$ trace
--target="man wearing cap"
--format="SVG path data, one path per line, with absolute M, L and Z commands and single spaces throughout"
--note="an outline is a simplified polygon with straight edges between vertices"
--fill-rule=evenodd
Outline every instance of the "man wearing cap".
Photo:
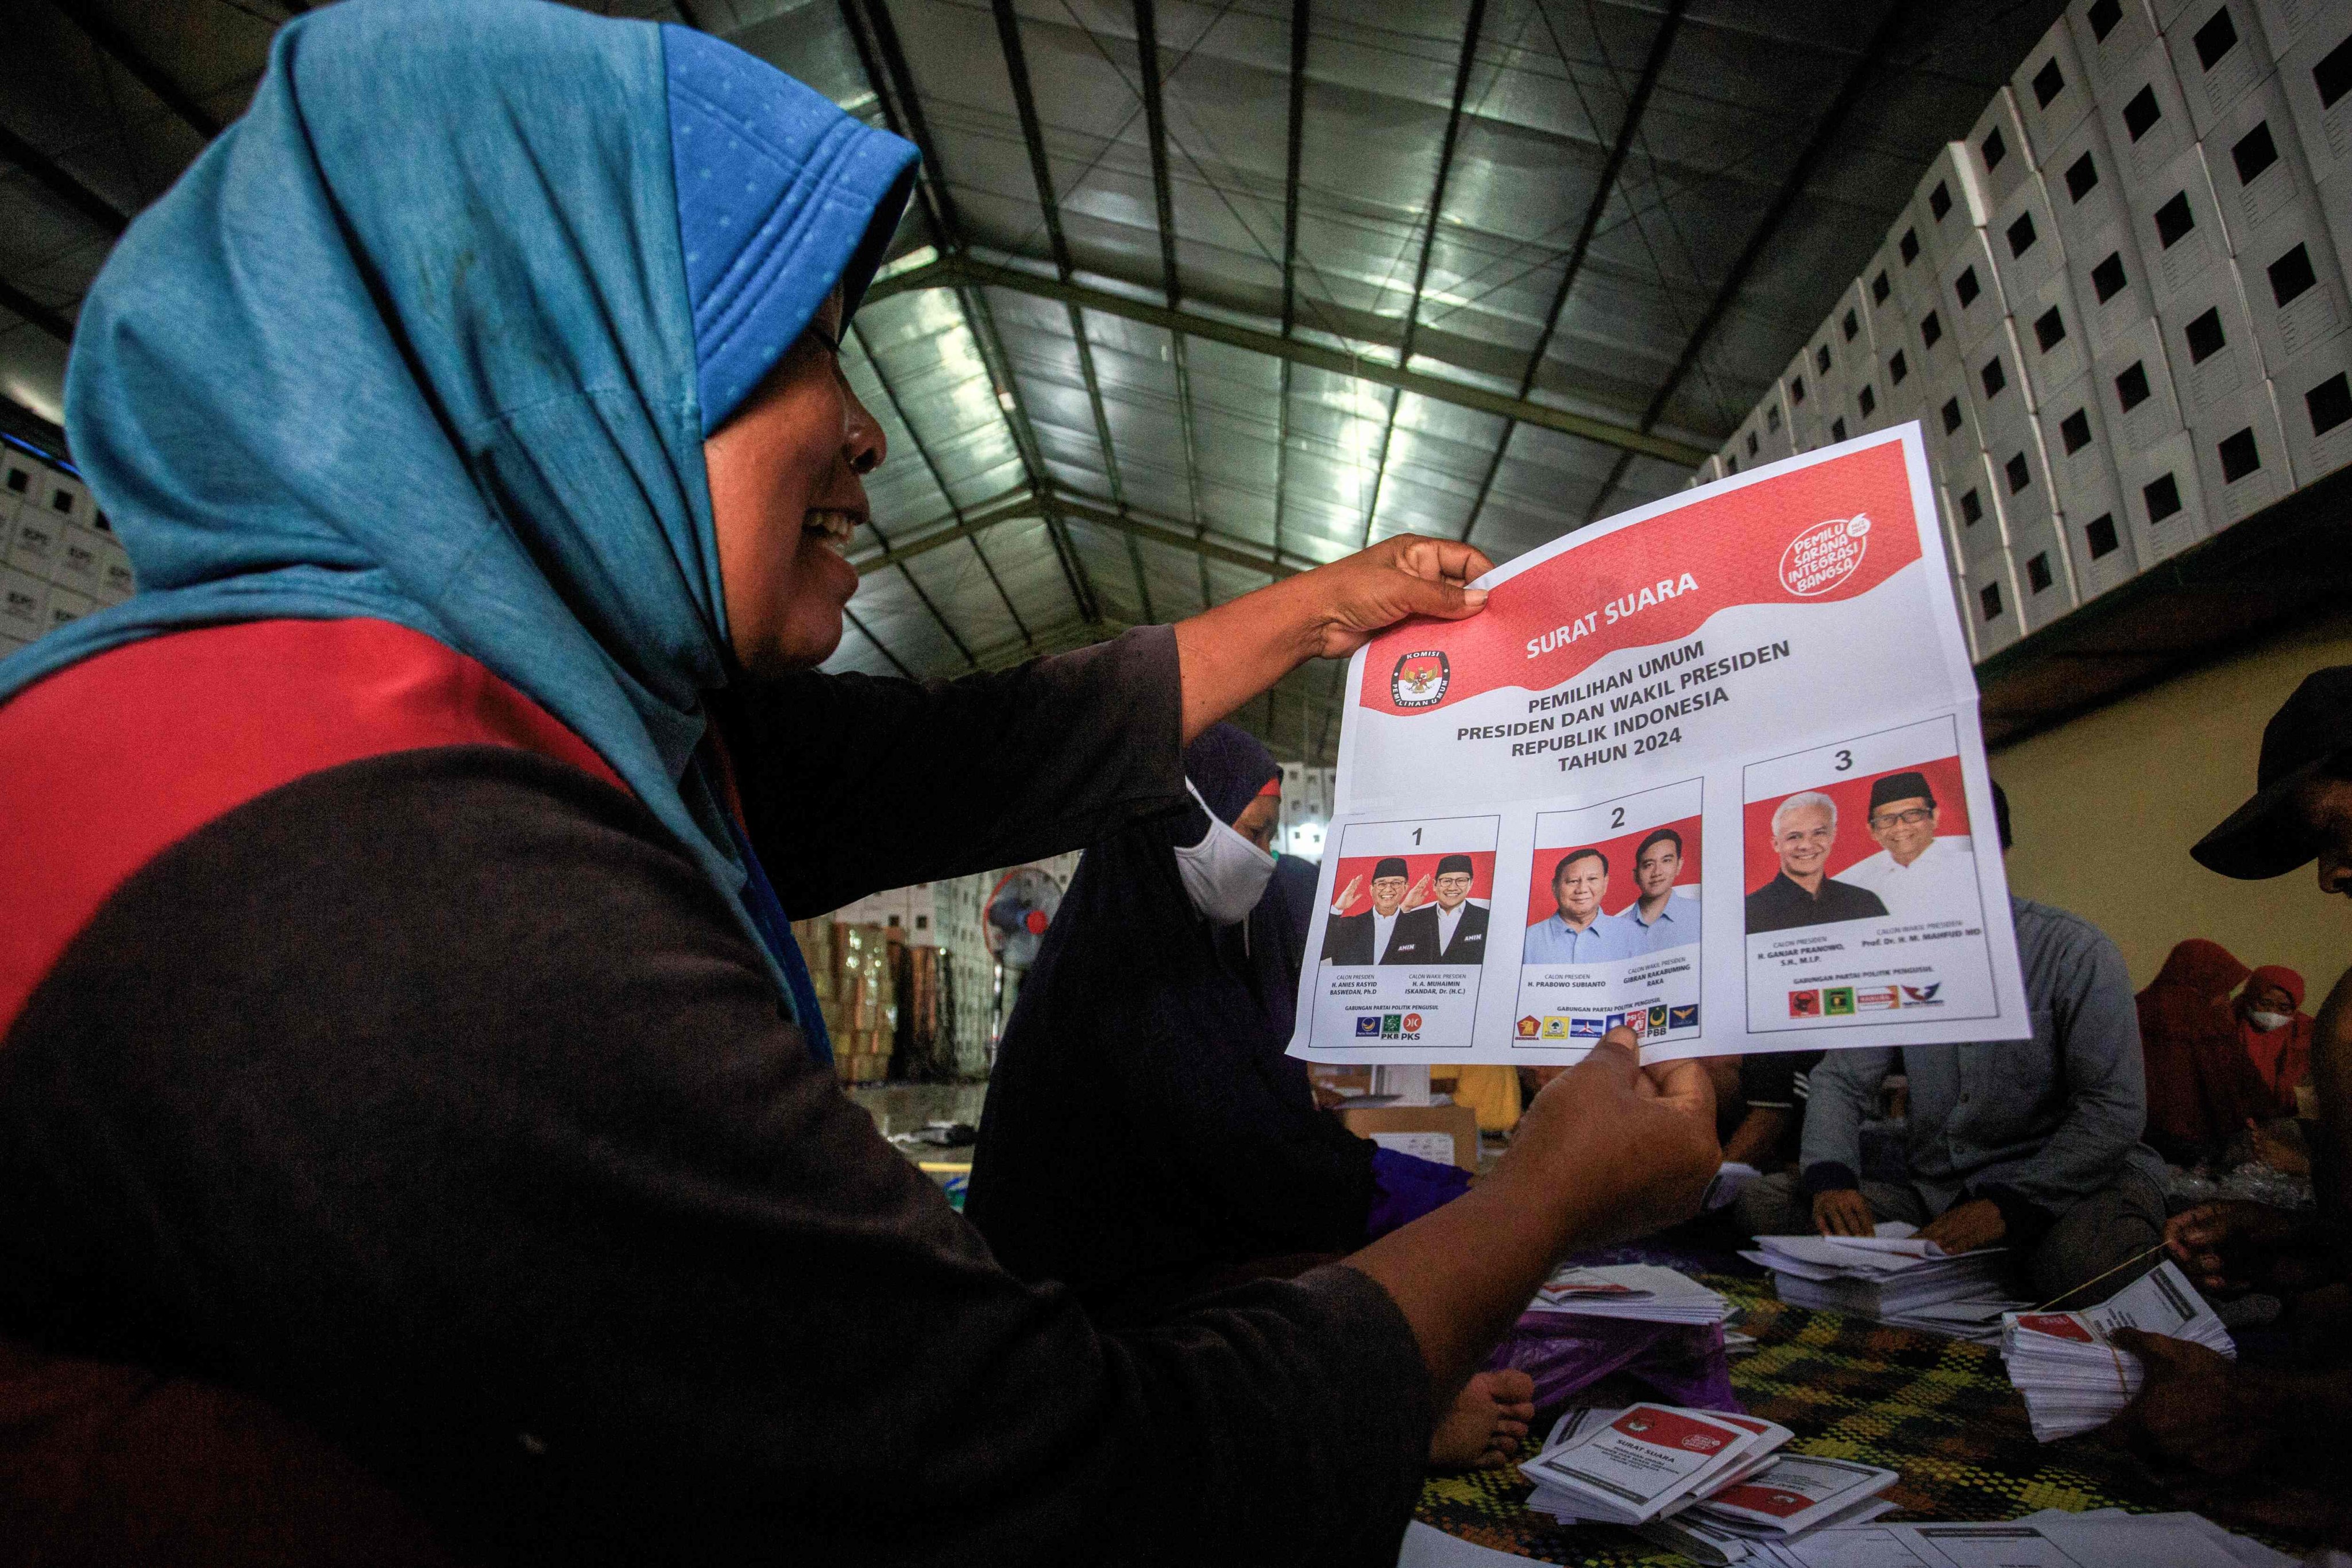
M 1874 892 L 1826 876 L 1826 868 L 1837 834 L 1837 807 L 1832 797 L 1813 790 L 1788 795 L 1775 809 L 1770 819 L 1771 840 L 1780 866 L 1771 881 L 1748 896 L 1745 905 L 1745 929 L 1751 935 L 1831 923 L 1886 916 L 1886 908 Z
M 1474 966 L 1483 963 L 1489 910 L 1469 900 L 1475 875 L 1473 863 L 1467 855 L 1453 854 L 1441 858 L 1433 877 L 1434 902 L 1404 911 L 1399 918 L 1395 940 L 1383 963 Z
M 2352 1370 L 2301 1367 L 2242 1368 L 2200 1346 L 2119 1330 L 2114 1339 L 2140 1357 L 2145 1373 L 2141 1392 L 2110 1428 L 2135 1446 L 2211 1476 L 2265 1475 L 2312 1489 L 2297 1502 L 2332 1545 L 2352 1544 L 2352 1513 L 2341 1504 L 2347 1468 L 2345 1445 L 2329 1437 L 2352 1421 Z M 2315 861 L 2321 893 L 2352 896 L 2352 665 L 2324 669 L 2307 677 L 2267 724 L 2260 751 L 2255 795 L 2190 849 L 2195 860 L 2212 871 L 2243 881 L 2279 877 Z M 2248 1203 L 2210 1203 L 2173 1217 L 2165 1233 L 2173 1258 L 2205 1289 L 2249 1284 L 2287 1294 L 2283 1279 L 2300 1272 L 2302 1286 L 2352 1272 L 2352 972 L 2347 972 L 2319 1010 L 2310 1046 L 2320 1133 L 2314 1170 L 2317 1213 L 2305 1217 Z M 2224 1483 L 2214 1495 L 2227 1500 L 2238 1487 Z
M 1393 962 L 1400 912 L 1410 886 L 1409 865 L 1402 858 L 1388 857 L 1376 861 L 1370 882 L 1371 909 L 1355 916 L 1338 913 L 1354 901 L 1358 889 L 1353 881 L 1343 893 L 1328 922 L 1322 959 L 1338 966 L 1360 966 Z
M 1622 921 L 1608 918 L 1601 912 L 1611 871 L 1606 855 L 1597 847 L 1572 848 L 1555 861 L 1551 884 L 1557 912 L 1527 930 L 1523 949 L 1523 964 L 1586 964 L 1636 956 L 1640 953 Z
M 1876 894 L 1892 918 L 1907 921 L 1975 916 L 1980 904 L 1972 842 L 1969 836 L 1939 837 L 1940 806 L 1924 773 L 1904 770 L 1878 778 L 1872 786 L 1866 826 L 1881 850 L 1841 873 L 1844 881 Z
M 2147 1108 L 2137 1009 L 2122 955 L 2101 931 L 2069 912 L 2013 896 L 2011 904 L 2033 1035 L 2030 1040 L 1831 1050 L 1809 1074 L 1799 1173 L 1758 1180 L 1740 1194 L 1739 1216 L 1754 1234 L 1871 1235 L 1877 1221 L 1906 1221 L 1951 1253 L 2000 1246 L 2019 1267 L 2031 1300 L 2079 1308 L 2103 1300 L 2151 1268 L 2164 1226 L 2161 1160 L 2140 1142 Z M 1861 1124 L 1877 1115 L 1884 1080 L 1899 1061 L 1910 1085 L 1903 1180 L 1865 1179 L 1861 1173 Z M 1995 785 L 1996 820 L 2004 849 L 2010 843 L 2007 799 Z
M 1649 952 L 1698 943 L 1701 936 L 1701 902 L 1697 898 L 1675 899 L 1673 890 L 1683 867 L 1684 843 L 1678 830 L 1662 826 L 1643 837 L 1634 853 L 1634 874 L 1640 898 L 1613 919 L 1624 925 L 1630 943 L 1640 952 Z

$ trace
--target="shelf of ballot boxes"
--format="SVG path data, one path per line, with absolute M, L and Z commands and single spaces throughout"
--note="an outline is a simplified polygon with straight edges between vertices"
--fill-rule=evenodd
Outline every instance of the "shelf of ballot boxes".
M 2282 4 L 2264 5 L 2264 28 L 2273 44 L 2278 79 L 2289 103 L 2306 164 L 2315 181 L 2322 185 L 2352 176 L 2352 8 L 2325 0 L 2282 0 Z M 2282 35 L 2292 40 L 2281 47 Z M 2294 22 L 2283 19 L 2291 11 Z
M 2210 536 L 2211 530 L 2202 490 L 2192 432 L 2183 428 L 2147 447 L 2123 450 L 2117 465 L 2117 477 L 2134 551 L 2143 570 L 2153 567 Z
M 84 489 L 36 465 L 12 462 L 0 476 L 0 480 L 22 476 L 26 481 L 21 489 L 0 489 L 0 636 L 26 643 L 97 608 L 129 597 L 134 587 L 128 554 L 111 534 L 100 529 Z
M 1944 259 L 1937 271 L 1941 322 L 1963 357 L 1969 355 L 2007 318 L 2009 311 L 1986 233 L 1982 229 L 1973 231 Z
M 1990 98 L 1961 146 L 1977 189 L 1981 192 L 1988 215 L 1997 213 L 2013 192 L 2033 174 L 2031 145 L 2013 92 L 2004 84 Z
M 2069 0 L 2062 19 L 2074 44 L 2074 57 L 2094 106 L 2118 94 L 2141 52 L 2158 43 L 2157 25 L 2144 0 Z
M 887 1079 L 896 1042 L 899 996 L 887 929 L 878 924 L 852 924 L 822 918 L 793 922 L 793 934 L 803 952 L 834 1048 L 836 1076 L 845 1084 L 877 1082 Z
M 2164 39 L 2192 126 L 2200 137 L 2210 140 L 2232 109 L 2261 82 L 2273 76 L 2275 62 L 2270 42 L 2252 0 L 2193 0 L 2164 26 Z
M 1995 211 L 1986 237 L 1996 273 L 2012 314 L 2026 314 L 2020 297 L 2032 296 L 2049 278 L 2064 270 L 2066 245 L 2053 207 L 2052 195 L 2040 173 L 2029 170 Z
M 1945 263 L 1960 251 L 1966 241 L 1979 232 L 1989 218 L 1989 205 L 1962 143 L 1949 142 L 1941 147 L 1915 187 L 1909 208 L 1910 226 L 1906 232 L 1916 235 L 1932 277 L 1939 275 Z
M 2004 320 L 1999 331 L 1987 337 L 1971 355 L 1963 379 L 1980 447 L 2004 461 L 2034 426 L 2035 403 L 2032 389 L 2022 373 L 2022 358 L 2015 334 L 2015 323 Z
M 2017 611 L 2017 600 L 2005 551 L 1957 579 L 1963 624 L 1967 626 L 1975 660 L 1980 662 L 2015 643 L 2023 635 Z
M 2049 474 L 2053 503 L 2064 527 L 2079 599 L 2088 600 L 2127 579 L 2137 569 L 2119 508 L 2115 455 L 2094 378 L 2088 374 L 2053 392 L 2037 411 L 2036 422 Z
M 2097 115 L 2114 157 L 2115 173 L 2127 197 L 2142 210 L 2153 210 L 2149 196 L 2171 163 L 2196 142 L 2196 131 L 2163 38 L 2149 30 L 2145 45 L 2128 59 L 2119 61 L 2096 96 Z
M 2062 15 L 2013 73 L 2010 86 L 2012 101 L 2025 137 L 2024 152 L 2037 169 L 2047 167 L 2051 153 L 2082 122 L 2092 116 L 2095 102 L 2094 89 L 2079 56 L 2069 22 Z
M 2078 600 L 2084 604 L 2137 575 L 2141 568 L 2133 544 L 2118 479 L 2110 469 L 2100 479 L 2079 484 L 2062 507 L 2061 521 Z
M 2305 485 L 2352 462 L 2352 332 L 2346 332 L 2323 342 L 2279 368 L 2271 382 L 2287 449 L 2290 468 L 2296 486 Z

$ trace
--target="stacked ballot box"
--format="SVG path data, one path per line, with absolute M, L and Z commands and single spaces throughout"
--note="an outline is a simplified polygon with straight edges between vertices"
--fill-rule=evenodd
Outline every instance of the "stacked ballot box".
M 1961 141 L 1939 152 L 1873 258 L 1701 477 L 1715 478 L 1912 418 L 1921 421 L 1960 614 L 1978 659 L 2352 460 L 2352 308 L 2344 258 L 2352 252 L 2352 6 L 2309 0 L 2074 0 Z
M 832 1043 L 837 1075 L 844 1083 L 879 1082 L 888 1078 L 897 1038 L 898 990 L 891 934 L 886 926 L 818 919 L 793 922 L 793 933 L 807 965 Z
M 105 605 L 129 597 L 134 588 L 129 557 L 97 512 L 86 487 L 76 478 L 12 447 L 0 448 L 0 657 Z

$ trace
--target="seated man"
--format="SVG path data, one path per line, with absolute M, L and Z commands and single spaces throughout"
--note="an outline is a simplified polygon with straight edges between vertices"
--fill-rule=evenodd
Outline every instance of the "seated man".
M 2213 1476 L 2278 1475 L 2307 1486 L 2305 1525 L 2317 1525 L 2331 1545 L 2352 1544 L 2352 1514 L 2341 1502 L 2347 1466 L 2342 1443 L 2314 1439 L 2352 1419 L 2352 1368 L 2242 1368 L 2199 1346 L 2121 1333 L 2117 1341 L 2141 1356 L 2146 1373 L 2140 1394 L 2113 1425 L 2116 1435 L 2166 1459 Z M 2352 667 L 2335 667 L 2308 677 L 2268 723 L 2260 750 L 2256 795 L 2190 851 L 2208 868 L 2241 880 L 2279 877 L 2316 859 L 2320 892 L 2352 896 Z M 2234 1205 L 2208 1205 L 2178 1217 L 2167 1237 L 2182 1265 L 2204 1285 L 2246 1279 L 2285 1291 L 2352 1272 L 2347 1218 L 2352 1210 L 2352 985 L 2348 972 L 2321 1007 L 2310 1042 L 2319 1138 L 2315 1154 L 2316 1224 L 2294 1224 Z M 2214 1499 L 2226 1503 L 2243 1483 L 2217 1488 Z
M 1895 1048 L 1832 1049 L 1811 1073 L 1799 1173 L 1759 1180 L 1740 1197 L 1739 1218 L 1755 1234 L 1870 1235 L 1876 1221 L 1905 1220 L 1952 1252 L 2000 1246 L 2017 1255 L 2034 1300 L 2078 1308 L 2105 1298 L 2147 1270 L 2164 1227 L 2160 1161 L 2139 1142 L 2146 1108 L 2134 998 L 2120 952 L 2098 929 L 2063 910 L 2012 897 L 2012 912 L 2034 1031 L 2032 1040 L 1904 1047 L 1898 1055 L 1909 1080 L 1908 1181 L 1895 1183 L 1860 1180 L 1860 1125 L 1876 1108 L 1882 1082 L 1899 1059 Z M 2011 843 L 2006 797 L 1994 789 L 2002 847 Z
M 1817 1050 L 1744 1054 L 1737 1058 L 1737 1081 L 1729 1096 L 1718 1088 L 1718 1100 L 1741 1108 L 1743 1113 L 1723 1138 L 1723 1163 L 1744 1165 L 1764 1173 L 1782 1171 L 1800 1157 L 1811 1074 L 1826 1054 Z

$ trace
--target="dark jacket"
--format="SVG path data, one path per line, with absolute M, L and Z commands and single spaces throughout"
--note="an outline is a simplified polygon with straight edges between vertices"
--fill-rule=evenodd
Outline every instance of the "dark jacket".
M 1450 943 L 1442 943 L 1438 905 L 1432 903 L 1401 915 L 1386 962 L 1422 964 L 1449 964 L 1477 965 L 1484 961 L 1489 910 L 1475 903 L 1465 903 Z
M 47 1351 L 197 1375 L 267 1397 L 383 1476 L 468 1558 L 559 1563 L 1243 1561 L 1392 1563 L 1431 1428 L 1425 1369 L 1404 1319 L 1377 1285 L 1344 1268 L 1253 1286 L 1163 1324 L 1107 1333 L 1062 1286 L 1019 1280 L 811 1057 L 755 948 L 706 875 L 583 743 L 475 661 L 383 622 L 293 620 L 187 631 L 92 657 L 0 707 L 0 1333 Z M 1097 648 L 950 685 L 808 673 L 722 702 L 751 833 L 793 914 L 817 914 L 865 891 L 1024 860 L 1097 839 L 1181 799 L 1173 637 L 1150 627 Z M 0 1405 L 0 1506 L 49 1459 L 41 1433 L 71 1429 L 50 1382 L 42 1422 Z
M 1782 872 L 1777 872 L 1769 883 L 1747 897 L 1745 908 L 1745 931 L 1752 935 L 1822 924 L 1887 916 L 1887 910 L 1875 892 L 1824 877 L 1816 891 L 1809 893 Z

